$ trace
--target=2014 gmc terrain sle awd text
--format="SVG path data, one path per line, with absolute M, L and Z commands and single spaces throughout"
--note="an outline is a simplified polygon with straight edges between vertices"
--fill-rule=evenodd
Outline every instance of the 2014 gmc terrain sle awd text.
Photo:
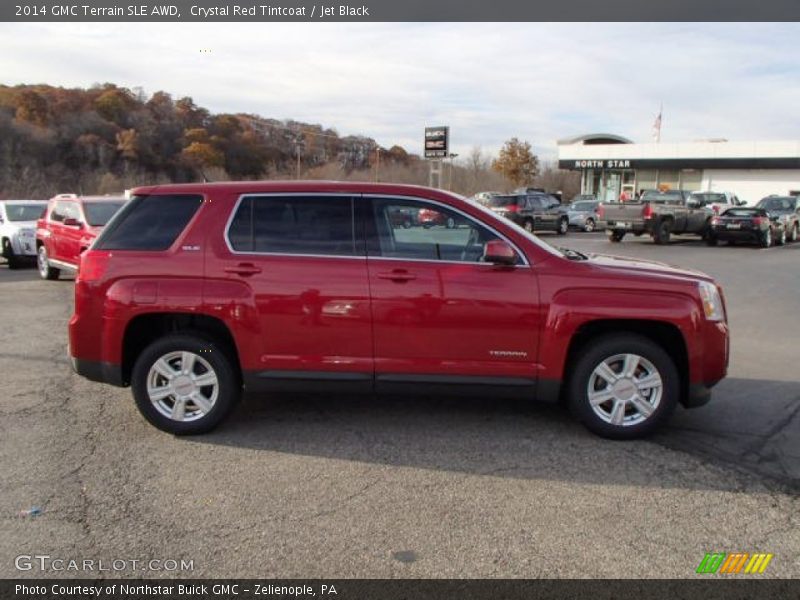
M 724 303 L 719 287 L 706 275 L 661 264 L 554 249 L 511 222 L 458 196 L 427 188 L 395 185 L 322 182 L 249 182 L 141 187 L 82 256 L 75 287 L 75 310 L 69 324 L 70 352 L 75 371 L 89 379 L 131 388 L 139 411 L 156 427 L 174 433 L 201 433 L 216 427 L 233 407 L 243 391 L 313 390 L 378 393 L 455 393 L 565 401 L 580 421 L 597 434 L 613 438 L 632 438 L 650 433 L 666 421 L 678 403 L 691 408 L 708 402 L 711 388 L 726 374 L 729 342 Z M 443 215 L 424 227 L 417 215 L 424 211 Z

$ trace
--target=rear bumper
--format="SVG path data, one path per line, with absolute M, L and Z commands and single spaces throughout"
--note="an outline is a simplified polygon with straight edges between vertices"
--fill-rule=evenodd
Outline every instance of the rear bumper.
M 70 362 L 73 369 L 77 374 L 92 381 L 109 384 L 119 387 L 126 387 L 123 378 L 121 365 L 96 361 L 91 361 L 80 359 L 70 356 Z
M 712 235 L 719 240 L 748 241 L 758 241 L 762 234 L 761 230 L 738 230 L 716 229 L 716 228 L 712 230 Z

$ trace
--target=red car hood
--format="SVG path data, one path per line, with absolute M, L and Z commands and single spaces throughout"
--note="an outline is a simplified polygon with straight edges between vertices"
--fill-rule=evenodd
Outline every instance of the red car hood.
M 597 254 L 588 255 L 590 264 L 601 267 L 638 273 L 645 273 L 677 277 L 694 280 L 698 280 L 713 281 L 713 278 L 703 272 L 696 270 L 673 266 L 662 262 L 608 255 Z

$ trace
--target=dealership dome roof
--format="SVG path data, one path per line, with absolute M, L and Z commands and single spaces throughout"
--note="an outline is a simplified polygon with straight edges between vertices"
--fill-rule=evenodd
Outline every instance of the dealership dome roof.
M 607 133 L 593 133 L 562 139 L 557 141 L 557 145 L 568 145 L 579 144 L 584 145 L 607 144 L 628 144 L 633 143 L 633 141 L 624 137 Z

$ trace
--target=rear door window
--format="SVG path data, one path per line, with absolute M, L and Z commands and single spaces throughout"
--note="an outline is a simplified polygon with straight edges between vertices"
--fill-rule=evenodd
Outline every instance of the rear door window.
M 338 256 L 363 255 L 356 242 L 353 198 L 345 196 L 246 196 L 240 201 L 228 230 L 228 239 L 231 249 L 237 252 Z
M 94 248 L 102 250 L 124 250 L 157 251 L 167 250 L 175 241 L 202 203 L 203 197 L 199 195 L 179 195 L 158 195 L 136 196 L 120 210 L 118 215 L 109 224 L 95 243 Z

